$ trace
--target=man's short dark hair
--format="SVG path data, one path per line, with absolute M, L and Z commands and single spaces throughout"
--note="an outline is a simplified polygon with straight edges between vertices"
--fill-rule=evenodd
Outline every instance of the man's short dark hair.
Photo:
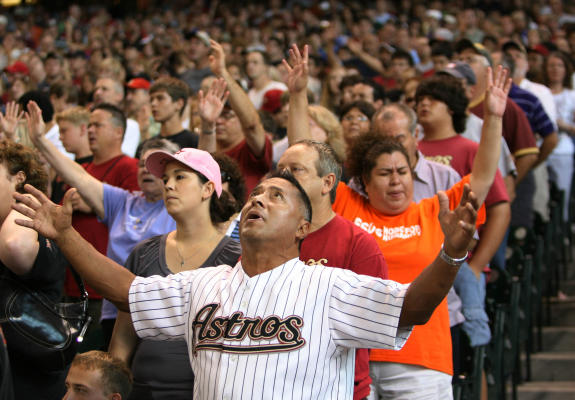
M 126 129 L 127 123 L 125 115 L 121 109 L 114 105 L 107 103 L 102 103 L 92 107 L 91 112 L 98 110 L 107 111 L 111 116 L 112 123 L 114 126 L 122 128 L 122 133 L 124 136 Z
M 245 52 L 246 59 L 249 54 L 254 53 L 259 53 L 262 57 L 264 65 L 268 66 L 272 65 L 271 64 L 270 58 L 266 51 L 263 50 L 259 48 L 253 48 L 251 49 L 247 49 Z
M 183 100 L 183 106 L 179 113 L 181 117 L 186 107 L 187 102 L 190 92 L 188 85 L 183 81 L 179 79 L 171 77 L 162 77 L 157 80 L 151 85 L 149 93 L 151 95 L 157 92 L 164 91 L 169 95 L 171 99 L 175 102 L 179 100 Z
M 405 60 L 409 63 L 410 67 L 414 67 L 415 64 L 413 58 L 409 52 L 400 48 L 399 48 L 392 54 L 391 59 L 392 61 L 397 59 L 401 59 Z
M 444 56 L 448 59 L 451 60 L 453 56 L 453 48 L 450 42 L 442 41 L 436 41 L 431 47 L 431 55 L 432 57 L 437 56 Z
M 300 198 L 303 214 L 302 212 L 303 216 L 306 221 L 311 222 L 312 218 L 312 209 L 311 202 L 307 194 L 303 188 L 299 183 L 292 173 L 286 170 L 277 170 L 271 174 L 266 177 L 266 179 L 276 178 L 280 178 L 286 180 L 295 186 L 299 193 L 299 200 Z
M 49 122 L 53 119 L 54 113 L 54 109 L 50 100 L 48 96 L 39 90 L 35 90 L 24 93 L 18 100 L 18 103 L 23 110 L 27 110 L 27 106 L 30 101 L 36 102 L 42 112 L 42 118 L 45 123 Z
M 465 132 L 467 115 L 466 112 L 469 101 L 465 93 L 462 83 L 459 79 L 449 75 L 439 74 L 431 77 L 421 82 L 416 91 L 416 102 L 419 102 L 424 96 L 428 96 L 434 99 L 445 103 L 452 114 L 452 125 L 456 133 L 460 134 Z
M 66 103 L 77 104 L 79 100 L 79 92 L 76 86 L 70 84 L 60 83 L 56 82 L 50 86 L 49 93 L 50 96 L 54 96 L 59 99 L 65 98 Z

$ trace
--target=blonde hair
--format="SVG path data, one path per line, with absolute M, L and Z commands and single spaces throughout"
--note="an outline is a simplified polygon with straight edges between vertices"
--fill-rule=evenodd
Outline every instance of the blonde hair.
M 56 114 L 55 119 L 58 124 L 64 121 L 67 121 L 75 125 L 75 126 L 88 125 L 90 117 L 90 111 L 83 107 L 77 106 L 78 107 L 73 107 Z
M 325 142 L 331 146 L 339 158 L 341 160 L 345 160 L 345 144 L 343 136 L 343 129 L 337 116 L 324 106 L 316 105 L 309 105 L 308 110 L 309 116 L 326 132 L 327 138 Z

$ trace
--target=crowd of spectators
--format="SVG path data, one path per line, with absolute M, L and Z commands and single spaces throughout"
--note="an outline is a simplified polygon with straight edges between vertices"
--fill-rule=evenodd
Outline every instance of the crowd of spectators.
M 471 171 L 482 129 L 488 67 L 504 66 L 514 80 L 503 119 L 502 153 L 494 185 L 486 200 L 486 223 L 480 231 L 473 256 L 464 267 L 468 277 L 457 281 L 448 301 L 451 335 L 459 336 L 459 324 L 472 346 L 487 344 L 490 335 L 484 310 L 485 270 L 505 268 L 505 245 L 509 227 L 532 227 L 535 215 L 546 221 L 550 180 L 566 193 L 563 218 L 567 220 L 575 150 L 575 5 L 558 0 L 485 2 L 431 1 L 350 1 L 278 0 L 241 2 L 195 0 L 166 2 L 139 1 L 135 9 L 74 4 L 60 11 L 30 4 L 3 9 L 0 15 L 0 140 L 37 148 L 51 181 L 46 192 L 58 203 L 69 185 L 80 189 L 74 201 L 74 227 L 102 253 L 123 264 L 138 241 L 176 229 L 159 200 L 162 183 L 145 168 L 150 149 L 160 148 L 173 153 L 180 148 L 193 147 L 230 156 L 214 156 L 220 165 L 225 192 L 229 192 L 231 218 L 210 229 L 229 236 L 238 239 L 237 214 L 245 197 L 279 161 L 288 147 L 305 138 L 328 144 L 343 166 L 342 181 L 367 199 L 365 176 L 357 175 L 364 157 L 352 153 L 379 136 L 393 136 L 403 144 L 415 179 L 415 200 L 421 200 L 422 160 L 429 159 L 452 167 L 457 171 L 445 172 L 443 184 L 425 189 L 431 193 L 446 189 Z M 90 329 L 83 350 L 108 349 L 117 312 L 89 288 L 94 326 Z M 150 233 L 145 211 L 152 206 L 169 222 Z M 110 200 L 114 185 L 141 208 L 138 219 L 124 200 Z M 68 275 L 65 296 L 78 298 Z M 451 359 L 439 370 L 452 375 Z M 303 130 L 297 116 L 307 115 Z M 7 264 L 0 245 L 0 265 Z M 12 223 L 6 212 L 1 223 Z M 172 253 L 181 257 L 177 242 Z M 456 375 L 461 361 L 454 357 Z

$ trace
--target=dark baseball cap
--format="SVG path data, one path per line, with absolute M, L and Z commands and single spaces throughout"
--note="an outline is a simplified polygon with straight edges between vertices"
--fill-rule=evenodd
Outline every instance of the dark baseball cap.
M 474 72 L 468 64 L 463 62 L 458 61 L 456 62 L 452 62 L 447 64 L 446 68 L 438 72 L 438 74 L 445 74 L 453 76 L 459 79 L 465 79 L 469 85 L 476 85 L 476 77 Z
M 485 57 L 488 61 L 490 65 L 494 65 L 493 64 L 491 57 L 488 50 L 480 43 L 475 43 L 470 40 L 465 38 L 458 41 L 455 46 L 455 53 L 461 53 L 467 49 L 471 49 L 474 53 Z
M 506 42 L 502 45 L 502 50 L 503 52 L 507 52 L 509 50 L 515 50 L 519 51 L 524 54 L 528 54 L 524 46 L 519 43 L 511 40 Z

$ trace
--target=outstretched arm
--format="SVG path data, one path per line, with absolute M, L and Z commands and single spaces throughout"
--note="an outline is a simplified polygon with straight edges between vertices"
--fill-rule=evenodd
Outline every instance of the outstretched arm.
M 308 74 L 308 45 L 304 46 L 302 54 L 294 43 L 289 51 L 290 64 L 285 59 L 281 61 L 288 72 L 285 82 L 289 92 L 289 104 L 287 128 L 287 132 L 288 142 L 290 146 L 301 140 L 307 139 L 311 139 L 309 124 L 307 92 Z
M 225 54 L 221 45 L 214 40 L 210 40 L 212 53 L 209 57 L 209 62 L 211 70 L 216 76 L 225 80 L 229 91 L 229 98 L 230 104 L 240 121 L 246 142 L 253 154 L 259 157 L 263 156 L 265 149 L 265 143 L 266 135 L 258 113 L 252 102 L 244 91 L 233 78 L 227 70 L 225 64 Z
M 104 217 L 103 183 L 92 176 L 80 165 L 63 154 L 44 136 L 45 125 L 42 119 L 42 114 L 41 110 L 33 100 L 28 103 L 28 113 L 25 115 L 28 126 L 29 137 L 38 150 L 68 185 L 77 188 L 79 193 L 100 219 Z
M 400 317 L 399 326 L 407 326 L 426 323 L 433 313 L 435 309 L 445 297 L 450 289 L 460 267 L 449 264 L 439 256 L 413 281 L 407 291 Z M 456 259 L 461 259 L 466 256 L 469 244 L 473 237 L 479 204 L 475 196 L 471 191 L 470 187 L 466 183 L 459 206 L 453 212 L 449 208 L 449 200 L 445 192 L 438 192 L 440 207 L 439 220 L 445 237 L 442 251 L 450 257 Z
M 506 105 L 508 93 L 511 87 L 511 79 L 507 79 L 507 72 L 500 65 L 495 74 L 494 79 L 491 68 L 487 68 L 487 86 L 484 103 L 484 123 L 482 129 L 480 144 L 474 160 L 470 180 L 471 188 L 479 203 L 482 204 L 493 182 L 498 166 L 501 148 L 502 120 Z
M 104 297 L 114 303 L 120 310 L 129 312 L 129 304 L 128 295 L 130 286 L 135 277 L 131 272 L 100 253 L 74 230 L 71 224 L 72 210 L 71 198 L 76 190 L 71 188 L 64 197 L 63 206 L 59 206 L 50 201 L 46 195 L 32 186 L 27 184 L 24 189 L 35 198 L 30 198 L 23 194 L 15 193 L 14 197 L 18 202 L 13 205 L 14 209 L 31 219 L 15 219 L 16 224 L 33 229 L 45 237 L 55 240 L 64 255 L 86 282 Z

